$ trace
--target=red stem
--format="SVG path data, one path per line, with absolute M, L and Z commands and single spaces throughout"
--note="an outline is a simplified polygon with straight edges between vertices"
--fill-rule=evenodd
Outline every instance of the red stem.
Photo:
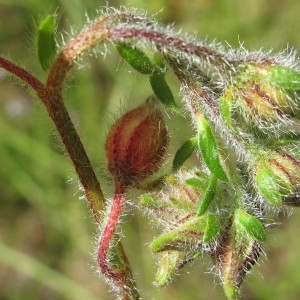
M 126 280 L 127 275 L 125 271 L 121 272 L 117 269 L 114 270 L 110 265 L 110 260 L 108 257 L 108 253 L 111 246 L 111 243 L 116 231 L 117 226 L 122 212 L 125 201 L 124 195 L 126 190 L 124 186 L 117 183 L 116 185 L 115 194 L 111 208 L 108 216 L 108 220 L 104 229 L 104 231 L 100 240 L 98 252 L 98 263 L 103 274 L 114 281 L 118 285 L 123 285 Z
M 218 52 L 211 49 L 203 45 L 201 45 L 181 39 L 175 36 L 169 35 L 165 33 L 159 31 L 146 29 L 144 28 L 124 26 L 125 27 L 113 27 L 109 29 L 108 34 L 109 39 L 117 42 L 123 39 L 138 39 L 136 40 L 144 39 L 153 42 L 157 45 L 162 45 L 167 47 L 173 50 L 175 49 L 186 54 L 190 55 L 194 55 L 200 58 L 213 64 L 222 64 L 230 68 L 234 62 Z
M 13 74 L 26 83 L 30 86 L 39 94 L 43 92 L 45 87 L 42 82 L 41 82 L 35 77 L 22 68 L 16 65 L 10 61 L 2 57 L 0 57 L 0 67 L 1 67 L 6 70 Z

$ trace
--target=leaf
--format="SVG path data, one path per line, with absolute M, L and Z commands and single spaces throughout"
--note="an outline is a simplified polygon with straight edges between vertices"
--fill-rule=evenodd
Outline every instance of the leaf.
M 237 226 L 238 229 L 242 229 L 247 232 L 250 236 L 254 238 L 255 240 L 262 241 L 266 240 L 266 234 L 265 229 L 263 225 L 256 217 L 251 215 L 247 213 L 242 209 L 238 209 L 235 213 L 235 222 Z
M 267 75 L 267 80 L 268 80 L 272 83 L 282 88 L 295 90 L 299 90 L 300 88 L 300 73 L 288 67 L 276 65 L 271 66 L 267 67 L 268 72 Z
M 49 69 L 53 62 L 56 55 L 56 45 L 55 38 L 56 20 L 54 15 L 48 15 L 40 24 L 39 28 L 38 29 L 37 46 L 38 58 L 41 65 L 41 66 L 45 71 Z
M 219 179 L 223 181 L 228 181 L 227 176 L 221 165 L 219 157 L 217 145 L 215 141 L 214 136 L 209 124 L 203 116 L 198 116 L 198 123 L 197 121 L 198 129 L 198 145 L 204 161 L 211 172 Z
M 164 73 L 153 73 L 150 77 L 150 83 L 156 97 L 167 107 L 174 111 L 174 112 L 179 115 L 183 115 L 180 109 L 175 102 L 174 99 L 173 95 L 166 81 Z
M 211 174 L 208 184 L 200 204 L 198 212 L 198 216 L 201 216 L 206 213 L 215 195 L 216 191 L 217 179 L 214 175 L 215 174 Z
M 282 203 L 282 198 L 278 184 L 276 179 L 272 172 L 266 167 L 265 166 L 261 166 L 258 170 L 255 179 L 258 190 L 264 198 L 274 205 L 281 205 Z
M 211 214 L 207 216 L 206 221 L 206 225 L 204 233 L 203 240 L 204 243 L 208 243 L 212 241 L 217 235 L 220 231 L 221 227 L 219 220 L 217 216 L 213 214 Z
M 183 143 L 183 144 L 177 151 L 174 158 L 173 163 L 173 172 L 177 171 L 183 164 L 193 153 L 194 152 L 197 145 L 197 140 L 196 138 L 192 138 Z
M 145 53 L 141 50 L 130 45 L 126 43 L 120 43 L 117 45 L 117 49 L 121 57 L 134 69 L 139 72 L 143 74 L 152 74 L 156 69 L 156 67 L 151 61 Z

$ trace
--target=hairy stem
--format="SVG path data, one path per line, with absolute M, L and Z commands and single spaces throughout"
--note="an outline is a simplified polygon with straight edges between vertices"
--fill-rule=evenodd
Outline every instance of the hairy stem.
M 0 57 L 0 67 L 6 70 L 14 75 L 33 88 L 37 93 L 41 93 L 44 91 L 44 87 L 43 83 L 38 80 L 38 79 L 28 72 L 22 68 L 16 65 L 10 61 L 2 57 Z
M 109 255 L 109 251 L 113 238 L 115 234 L 117 225 L 119 221 L 125 201 L 124 194 L 126 189 L 120 188 L 116 188 L 115 194 L 110 211 L 107 217 L 107 222 L 104 229 L 102 236 L 100 240 L 98 254 L 98 262 L 101 270 L 103 274 L 110 278 L 111 278 L 115 281 L 122 281 L 123 273 L 115 273 L 113 269 L 109 266 L 110 262 L 108 257 Z
M 151 26 L 147 26 L 151 22 L 145 18 L 137 20 L 141 22 L 136 25 L 136 18 L 131 14 L 116 14 L 108 17 L 114 21 L 114 23 L 108 30 L 108 36 L 111 41 L 117 42 L 121 40 L 128 39 L 145 40 L 154 43 L 156 47 L 159 46 L 164 46 L 171 50 L 188 55 L 189 57 L 193 56 L 199 58 L 204 62 L 207 62 L 214 65 L 220 66 L 221 65 L 227 69 L 231 69 L 235 62 L 216 51 L 203 44 L 197 44 L 178 37 L 173 34 L 168 34 L 167 32 L 163 32 Z
M 125 186 L 118 184 L 116 186 L 115 195 L 107 219 L 99 244 L 98 255 L 98 263 L 102 273 L 108 279 L 120 290 L 120 294 L 123 300 L 128 299 L 139 299 L 139 295 L 134 283 L 127 259 L 124 253 L 120 256 L 119 242 L 116 233 L 117 226 L 125 203 Z M 119 251 L 119 254 L 117 260 L 115 256 Z M 118 244 L 114 244 L 115 241 Z
M 47 88 L 44 100 L 46 107 L 51 118 L 54 123 L 59 134 L 72 161 L 78 176 L 83 187 L 90 207 L 93 215 L 98 224 L 100 222 L 100 214 L 104 207 L 104 197 L 98 180 L 95 174 L 80 138 L 75 129 L 72 121 L 63 102 L 60 94 L 52 93 Z

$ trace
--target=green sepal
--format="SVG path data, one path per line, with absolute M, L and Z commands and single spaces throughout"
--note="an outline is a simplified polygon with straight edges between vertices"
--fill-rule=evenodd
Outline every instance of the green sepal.
M 203 237 L 203 241 L 204 243 L 208 243 L 210 242 L 219 234 L 221 227 L 218 217 L 214 214 L 209 214 L 206 218 L 206 225 Z
M 256 217 L 251 215 L 247 213 L 242 209 L 238 209 L 235 213 L 235 222 L 238 230 L 243 230 L 248 233 L 251 237 L 255 239 L 255 240 L 262 241 L 266 240 L 266 234 L 265 229 L 262 223 Z
M 257 173 L 255 179 L 258 190 L 264 198 L 274 205 L 281 205 L 283 201 L 282 196 L 280 192 L 280 188 L 277 182 L 276 178 L 272 173 L 267 167 L 262 165 L 258 168 Z
M 139 72 L 143 74 L 152 74 L 157 68 L 151 61 L 147 55 L 141 50 L 126 43 L 120 43 L 117 45 L 117 49 L 121 57 L 134 69 Z
M 182 145 L 177 151 L 173 160 L 173 166 L 172 168 L 173 172 L 176 172 L 183 164 L 194 152 L 197 146 L 197 138 L 191 138 L 182 144 Z
M 222 118 L 225 123 L 228 127 L 231 127 L 232 123 L 232 98 L 231 89 L 224 94 L 224 95 L 220 97 L 219 104 L 219 110 Z
M 206 218 L 195 216 L 193 216 L 175 229 L 161 235 L 154 240 L 151 246 L 153 252 L 158 252 L 168 250 L 182 250 L 185 246 L 185 244 L 199 244 L 203 236 L 206 225 Z
M 239 291 L 239 287 L 237 287 L 233 284 L 230 282 L 226 282 L 223 286 L 224 293 L 228 300 L 236 300 L 238 299 Z
M 162 56 L 160 54 L 156 53 L 155 53 L 153 57 L 153 62 L 160 70 L 161 68 L 161 71 L 166 69 L 166 65 L 164 60 Z
M 200 178 L 192 177 L 193 178 L 189 178 L 185 180 L 185 183 L 189 186 L 193 187 L 201 191 L 204 191 L 207 185 L 207 179 L 206 181 L 203 177 L 202 181 Z
M 159 201 L 157 197 L 154 196 L 156 195 L 150 194 L 145 194 L 147 195 L 143 195 L 140 197 L 140 201 L 141 205 L 145 206 L 149 208 L 159 208 L 161 206 Z
M 150 83 L 153 91 L 157 98 L 167 107 L 174 111 L 174 112 L 179 115 L 183 115 L 180 109 L 175 102 L 174 99 L 172 92 L 166 81 L 165 77 L 165 73 L 153 73 L 150 77 Z
M 179 267 L 184 258 L 184 253 L 180 251 L 174 250 L 167 250 L 159 253 L 158 268 L 158 270 L 155 276 L 155 284 L 160 287 L 166 286 L 167 285 L 172 281 L 175 274 L 175 273 Z
M 221 165 L 219 156 L 218 152 L 218 148 L 212 131 L 210 126 L 203 116 L 198 116 L 197 124 L 198 128 L 198 145 L 204 161 L 209 169 L 216 177 L 222 181 L 228 181 L 226 173 Z
M 215 196 L 217 183 L 217 178 L 212 173 L 209 179 L 207 187 L 201 201 L 198 211 L 198 216 L 201 216 L 205 214 L 209 207 L 212 201 Z
M 269 81 L 275 85 L 282 88 L 294 90 L 299 90 L 300 88 L 300 73 L 288 67 L 276 65 L 272 65 L 274 66 L 270 66 L 266 67 L 267 71 L 268 71 L 266 75 L 268 81 Z
M 125 269 L 126 271 L 127 265 L 126 257 L 124 253 L 124 252 L 119 243 L 116 243 L 116 246 L 110 247 L 108 250 L 107 260 L 112 269 L 115 273 L 116 274 L 120 274 L 124 272 Z M 117 241 L 112 241 L 112 243 L 115 242 Z
M 48 15 L 40 24 L 38 28 L 37 41 L 37 52 L 39 61 L 41 66 L 45 71 L 49 69 L 53 62 L 56 55 L 56 46 L 55 37 L 56 23 L 56 19 L 54 15 Z

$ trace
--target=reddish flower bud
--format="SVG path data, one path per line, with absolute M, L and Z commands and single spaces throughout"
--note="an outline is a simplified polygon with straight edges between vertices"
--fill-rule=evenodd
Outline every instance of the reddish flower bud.
M 164 122 L 162 113 L 155 107 L 155 98 L 149 97 L 144 104 L 128 112 L 115 122 L 106 140 L 105 148 L 108 161 L 108 168 L 117 182 L 121 182 L 128 186 L 140 181 L 157 171 L 161 164 L 168 142 L 168 136 L 167 129 Z
M 258 127 L 263 129 L 270 128 L 270 126 L 275 125 L 282 124 L 282 122 L 286 122 L 299 113 L 299 104 L 291 90 L 283 87 L 288 86 L 288 83 L 279 80 L 284 80 L 277 74 L 279 73 L 278 68 L 283 73 L 282 68 L 278 65 L 277 68 L 276 77 L 274 74 L 274 67 L 262 64 L 260 65 L 248 65 L 236 78 L 234 84 L 228 86 L 221 100 L 220 109 L 223 117 L 226 122 L 231 124 L 230 119 L 242 115 L 248 125 L 249 120 Z
M 291 205 L 299 206 L 300 202 L 300 171 L 300 161 L 295 157 L 287 153 L 277 151 L 268 156 L 268 160 L 263 160 L 257 164 L 256 182 L 259 192 L 269 201 L 274 204 L 279 205 L 283 203 Z
M 240 287 L 246 274 L 250 271 L 255 264 L 262 250 L 262 245 L 245 231 L 236 228 L 235 224 L 230 220 L 228 225 L 221 238 L 220 242 L 211 254 L 222 282 L 224 291 L 228 299 L 237 299 Z

